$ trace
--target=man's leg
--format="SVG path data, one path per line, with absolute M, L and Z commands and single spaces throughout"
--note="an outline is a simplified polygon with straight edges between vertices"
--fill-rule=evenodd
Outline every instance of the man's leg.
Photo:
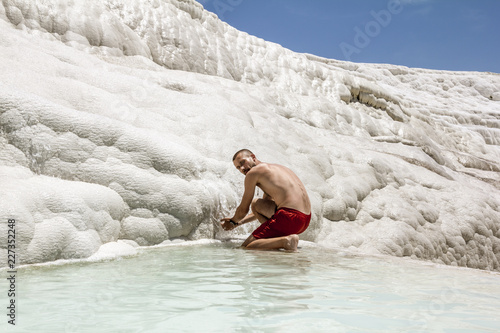
M 286 250 L 290 250 L 293 251 L 297 250 L 299 240 L 299 236 L 295 234 L 291 235 L 273 238 L 267 238 L 257 239 L 251 234 L 247 239 L 241 246 L 250 249 L 267 250 L 274 249 L 278 249 L 282 248 Z
M 241 246 L 250 249 L 258 249 L 263 250 L 278 249 L 282 248 L 293 251 L 297 250 L 297 247 L 299 239 L 298 235 L 291 235 L 273 238 L 257 239 L 251 235 L 250 235 Z M 277 206 L 273 200 L 261 199 L 254 199 L 251 205 L 252 211 L 255 216 L 256 216 L 260 223 L 264 223 L 272 217 L 276 211 Z

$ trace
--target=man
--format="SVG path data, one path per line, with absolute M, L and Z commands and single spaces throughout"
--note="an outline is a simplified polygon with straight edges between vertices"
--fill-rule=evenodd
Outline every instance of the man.
M 261 224 L 245 241 L 241 246 L 252 249 L 282 249 L 296 251 L 299 239 L 298 235 L 307 229 L 311 218 L 311 205 L 306 189 L 298 177 L 289 169 L 281 165 L 260 162 L 253 153 L 247 149 L 242 149 L 233 156 L 233 164 L 239 171 L 245 175 L 244 192 L 241 202 L 232 218 L 222 218 L 222 227 L 226 230 L 231 230 L 240 225 L 253 221 L 257 219 Z M 256 185 L 264 191 L 263 198 L 253 200 Z M 251 205 L 252 213 L 247 215 Z

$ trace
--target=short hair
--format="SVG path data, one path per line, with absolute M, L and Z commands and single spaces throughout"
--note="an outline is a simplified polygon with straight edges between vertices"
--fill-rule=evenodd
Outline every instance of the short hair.
M 246 149 L 242 149 L 238 151 L 234 154 L 232 161 L 234 161 L 240 153 L 246 153 L 250 155 L 255 155 L 250 150 Z

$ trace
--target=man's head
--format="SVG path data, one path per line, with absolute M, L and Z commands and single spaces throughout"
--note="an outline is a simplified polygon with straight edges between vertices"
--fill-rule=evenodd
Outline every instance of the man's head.
M 255 156 L 250 150 L 246 149 L 242 149 L 235 153 L 233 157 L 233 163 L 236 168 L 242 173 L 246 175 L 248 171 L 256 165 L 257 165 L 258 161 Z

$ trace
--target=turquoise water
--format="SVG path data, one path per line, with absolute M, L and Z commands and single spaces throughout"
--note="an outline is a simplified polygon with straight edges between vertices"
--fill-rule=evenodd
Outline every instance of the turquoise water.
M 457 269 L 389 258 L 355 256 L 306 245 L 296 253 L 277 251 L 251 251 L 238 248 L 235 243 L 225 243 L 184 245 L 145 249 L 135 256 L 111 261 L 90 263 L 82 262 L 60 265 L 33 266 L 18 269 L 17 277 L 18 301 L 17 325 L 14 329 L 5 318 L 0 324 L 1 331 L 24 332 L 500 332 L 500 275 L 465 269 Z M 2 278 L 1 291 L 7 290 L 6 280 Z M 7 295 L 0 300 L 7 305 Z

